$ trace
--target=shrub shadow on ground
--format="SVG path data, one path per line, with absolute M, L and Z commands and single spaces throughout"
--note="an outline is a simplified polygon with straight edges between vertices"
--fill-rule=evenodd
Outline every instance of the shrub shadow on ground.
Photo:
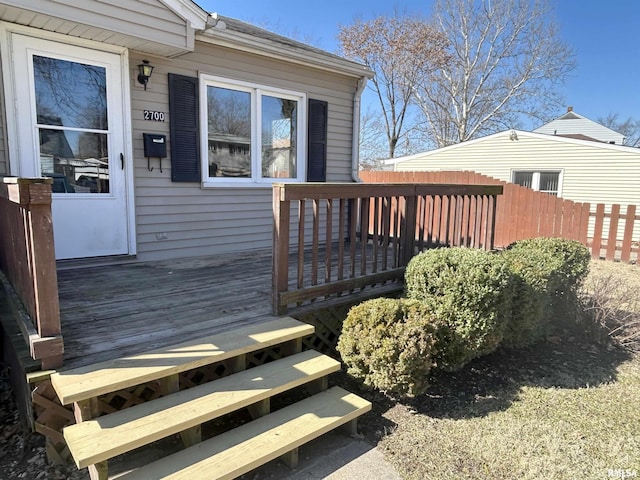
M 572 339 L 563 340 L 557 337 L 526 348 L 515 350 L 500 349 L 492 354 L 474 360 L 461 371 L 453 373 L 439 372 L 432 377 L 430 387 L 426 393 L 405 403 L 420 413 L 437 418 L 461 419 L 485 416 L 491 412 L 505 410 L 517 399 L 522 387 L 531 386 L 547 388 L 575 389 L 598 386 L 616 381 L 616 370 L 619 365 L 630 358 L 630 354 L 619 348 L 609 347 Z

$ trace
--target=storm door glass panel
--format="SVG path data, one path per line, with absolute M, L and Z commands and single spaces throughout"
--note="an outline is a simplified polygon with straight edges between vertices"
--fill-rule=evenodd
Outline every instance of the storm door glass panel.
M 297 147 L 296 143 L 297 131 L 297 101 L 263 95 L 262 100 L 262 178 L 297 178 Z
M 208 125 L 208 159 L 209 177 L 251 177 L 251 92 L 241 91 L 208 85 L 207 91 Z
M 40 171 L 42 176 L 49 176 L 54 178 L 53 193 L 109 193 L 108 128 L 106 69 L 99 66 L 34 55 L 33 62 L 37 123 L 40 151 Z

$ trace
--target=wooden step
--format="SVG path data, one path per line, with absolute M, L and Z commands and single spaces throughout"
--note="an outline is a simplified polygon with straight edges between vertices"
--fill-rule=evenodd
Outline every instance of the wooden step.
M 263 400 L 287 390 L 324 377 L 341 368 L 338 361 L 314 351 L 307 351 L 248 370 L 98 418 L 64 428 L 64 437 L 78 468 L 84 468 L 192 427 Z
M 120 480 L 195 479 L 233 479 L 285 454 L 339 426 L 350 422 L 371 409 L 371 403 L 338 387 L 334 388 L 318 394 L 206 441 L 162 459 L 119 477 Z
M 306 336 L 312 334 L 314 327 L 289 317 L 283 317 L 276 320 L 249 325 L 230 331 L 146 352 L 141 354 L 57 372 L 51 376 L 52 384 L 59 398 L 64 405 L 89 399 L 189 370 Z

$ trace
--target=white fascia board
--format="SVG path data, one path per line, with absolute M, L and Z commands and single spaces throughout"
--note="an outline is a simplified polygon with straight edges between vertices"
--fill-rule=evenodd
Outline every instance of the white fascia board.
M 268 57 L 313 67 L 358 78 L 373 79 L 374 73 L 366 67 L 350 61 L 323 55 L 315 52 L 287 47 L 268 40 L 224 29 L 218 29 L 213 27 L 204 32 L 197 33 L 196 39 L 203 42 Z
M 191 0 L 159 0 L 176 14 L 188 22 L 193 29 L 198 30 L 203 30 L 206 28 L 206 24 L 208 17 L 208 13 Z

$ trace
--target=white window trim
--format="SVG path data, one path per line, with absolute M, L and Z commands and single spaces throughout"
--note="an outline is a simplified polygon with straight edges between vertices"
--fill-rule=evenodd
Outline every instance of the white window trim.
M 525 172 L 532 172 L 532 186 L 531 188 L 535 191 L 540 191 L 539 187 L 540 185 L 540 173 L 543 172 L 554 173 L 558 173 L 558 186 L 557 197 L 562 199 L 564 169 L 554 169 L 518 168 L 516 169 L 511 169 L 510 182 L 515 184 L 515 177 L 516 173 Z
M 307 139 L 306 127 L 307 123 L 307 94 L 280 88 L 216 76 L 204 73 L 199 73 L 200 101 L 201 171 L 203 188 L 240 187 L 268 187 L 274 183 L 295 183 L 304 182 L 306 173 L 307 153 L 306 143 Z M 251 164 L 252 178 L 240 178 L 224 177 L 216 178 L 208 176 L 209 169 L 208 160 L 208 123 L 207 86 L 219 87 L 251 93 Z M 298 102 L 298 109 L 296 121 L 298 126 L 296 139 L 297 149 L 296 161 L 297 165 L 296 178 L 265 178 L 257 175 L 262 172 L 261 157 L 261 133 L 262 115 L 260 98 L 264 95 L 273 96 L 294 100 Z

